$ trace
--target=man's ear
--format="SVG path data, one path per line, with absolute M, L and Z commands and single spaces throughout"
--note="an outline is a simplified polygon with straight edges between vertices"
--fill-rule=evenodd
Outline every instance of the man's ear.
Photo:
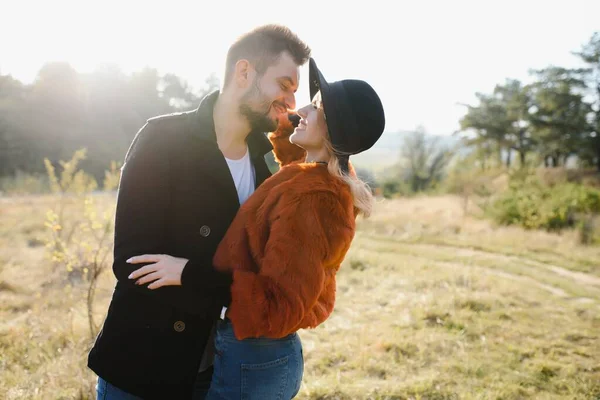
M 235 80 L 238 86 L 239 87 L 244 88 L 248 87 L 254 78 L 255 72 L 252 66 L 248 60 L 244 59 L 241 59 L 236 62 L 234 73 L 235 75 Z

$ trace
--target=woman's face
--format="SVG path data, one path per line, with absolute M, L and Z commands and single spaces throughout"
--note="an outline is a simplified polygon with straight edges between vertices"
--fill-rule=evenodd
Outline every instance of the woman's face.
M 328 137 L 327 128 L 324 111 L 321 100 L 320 92 L 314 96 L 312 103 L 298 110 L 298 115 L 302 118 L 298 126 L 290 137 L 291 142 L 307 150 L 319 150 L 325 147 L 325 141 Z

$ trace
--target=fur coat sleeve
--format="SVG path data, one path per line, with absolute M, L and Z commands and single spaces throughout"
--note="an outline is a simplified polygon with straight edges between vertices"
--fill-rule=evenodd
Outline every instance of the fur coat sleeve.
M 280 118 L 277 130 L 268 134 L 268 138 L 272 142 L 275 159 L 281 167 L 294 163 L 303 162 L 306 157 L 306 151 L 300 147 L 290 142 L 290 136 L 294 131 L 294 127 L 287 116 Z

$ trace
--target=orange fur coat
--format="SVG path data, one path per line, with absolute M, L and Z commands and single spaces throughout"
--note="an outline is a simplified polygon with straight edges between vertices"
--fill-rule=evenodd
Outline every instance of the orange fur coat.
M 330 175 L 325 164 L 302 163 L 305 152 L 288 141 L 293 128 L 289 123 L 280 124 L 278 131 L 269 134 L 280 170 L 264 182 L 242 206 L 218 248 L 213 261 L 217 270 L 234 272 L 231 289 L 232 301 L 226 314 L 231 320 L 237 338 L 261 337 L 281 338 L 302 328 L 314 328 L 328 318 L 334 308 L 336 285 L 335 276 L 349 248 L 355 232 L 355 212 L 351 192 L 346 184 Z

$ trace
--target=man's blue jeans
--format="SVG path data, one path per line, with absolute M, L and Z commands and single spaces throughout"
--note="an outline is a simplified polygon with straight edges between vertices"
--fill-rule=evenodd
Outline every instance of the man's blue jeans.
M 128 393 L 112 385 L 103 379 L 99 377 L 98 378 L 96 389 L 97 393 L 97 400 L 144 400 L 137 396 Z
M 97 395 L 97 400 L 143 400 L 142 398 L 131 394 L 122 390 L 99 377 L 98 378 L 96 389 Z M 205 400 L 210 384 L 210 376 L 212 372 L 212 367 L 203 372 L 199 373 L 194 388 L 191 400 Z

